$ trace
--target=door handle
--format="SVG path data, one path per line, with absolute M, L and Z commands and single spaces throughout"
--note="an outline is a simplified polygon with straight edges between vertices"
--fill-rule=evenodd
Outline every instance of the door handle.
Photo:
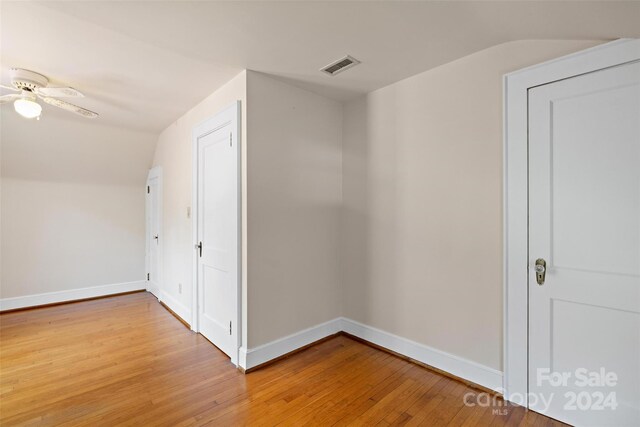
M 153 237 L 156 241 L 157 243 L 158 239 L 158 235 L 154 235 L 154 237 Z
M 545 283 L 546 269 L 546 262 L 544 259 L 540 258 L 535 261 L 535 266 L 536 280 L 538 284 L 538 285 L 542 285 Z
M 199 251 L 199 256 L 202 257 L 202 243 L 201 241 L 196 245 L 196 249 L 200 250 Z

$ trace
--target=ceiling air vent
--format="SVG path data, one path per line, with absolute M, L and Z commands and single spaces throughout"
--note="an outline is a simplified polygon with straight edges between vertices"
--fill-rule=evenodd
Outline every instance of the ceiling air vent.
M 322 68 L 321 71 L 327 74 L 332 76 L 346 70 L 359 64 L 361 62 L 356 59 L 350 56 L 345 57 L 340 59 Z

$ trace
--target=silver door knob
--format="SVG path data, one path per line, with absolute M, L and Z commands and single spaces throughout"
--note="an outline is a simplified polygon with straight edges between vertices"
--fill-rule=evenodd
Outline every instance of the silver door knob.
M 543 285 L 545 283 L 546 269 L 546 262 L 544 259 L 540 258 L 535 261 L 536 280 L 539 285 Z

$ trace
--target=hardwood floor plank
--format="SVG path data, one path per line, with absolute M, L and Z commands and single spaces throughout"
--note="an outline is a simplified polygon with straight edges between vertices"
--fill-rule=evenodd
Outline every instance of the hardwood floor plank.
M 137 293 L 62 305 L 0 314 L 0 424 L 4 426 L 94 426 L 98 425 L 145 426 L 254 426 L 349 425 L 353 426 L 446 425 L 456 426 L 491 425 L 562 425 L 555 421 L 519 407 L 508 407 L 508 414 L 495 413 L 493 407 L 464 406 L 465 393 L 481 393 L 464 384 L 343 335 L 324 341 L 246 375 L 240 373 L 220 351 L 201 336 L 187 329 L 148 293 Z

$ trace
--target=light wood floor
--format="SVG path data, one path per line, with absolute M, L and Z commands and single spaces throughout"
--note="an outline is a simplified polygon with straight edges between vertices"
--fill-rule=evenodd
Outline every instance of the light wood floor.
M 156 425 L 178 426 L 189 425 L 231 426 L 240 425 L 368 425 L 484 426 L 489 425 L 560 425 L 555 421 L 517 407 L 468 407 L 462 402 L 466 393 L 472 393 L 471 402 L 479 392 L 461 383 L 344 336 L 335 337 L 245 376 L 236 370 L 225 356 L 205 339 L 187 329 L 146 292 L 0 315 L 0 425 L 30 425 L 109 426 L 118 424 L 139 426 Z M 499 415 L 491 411 L 507 409 L 508 415 Z

